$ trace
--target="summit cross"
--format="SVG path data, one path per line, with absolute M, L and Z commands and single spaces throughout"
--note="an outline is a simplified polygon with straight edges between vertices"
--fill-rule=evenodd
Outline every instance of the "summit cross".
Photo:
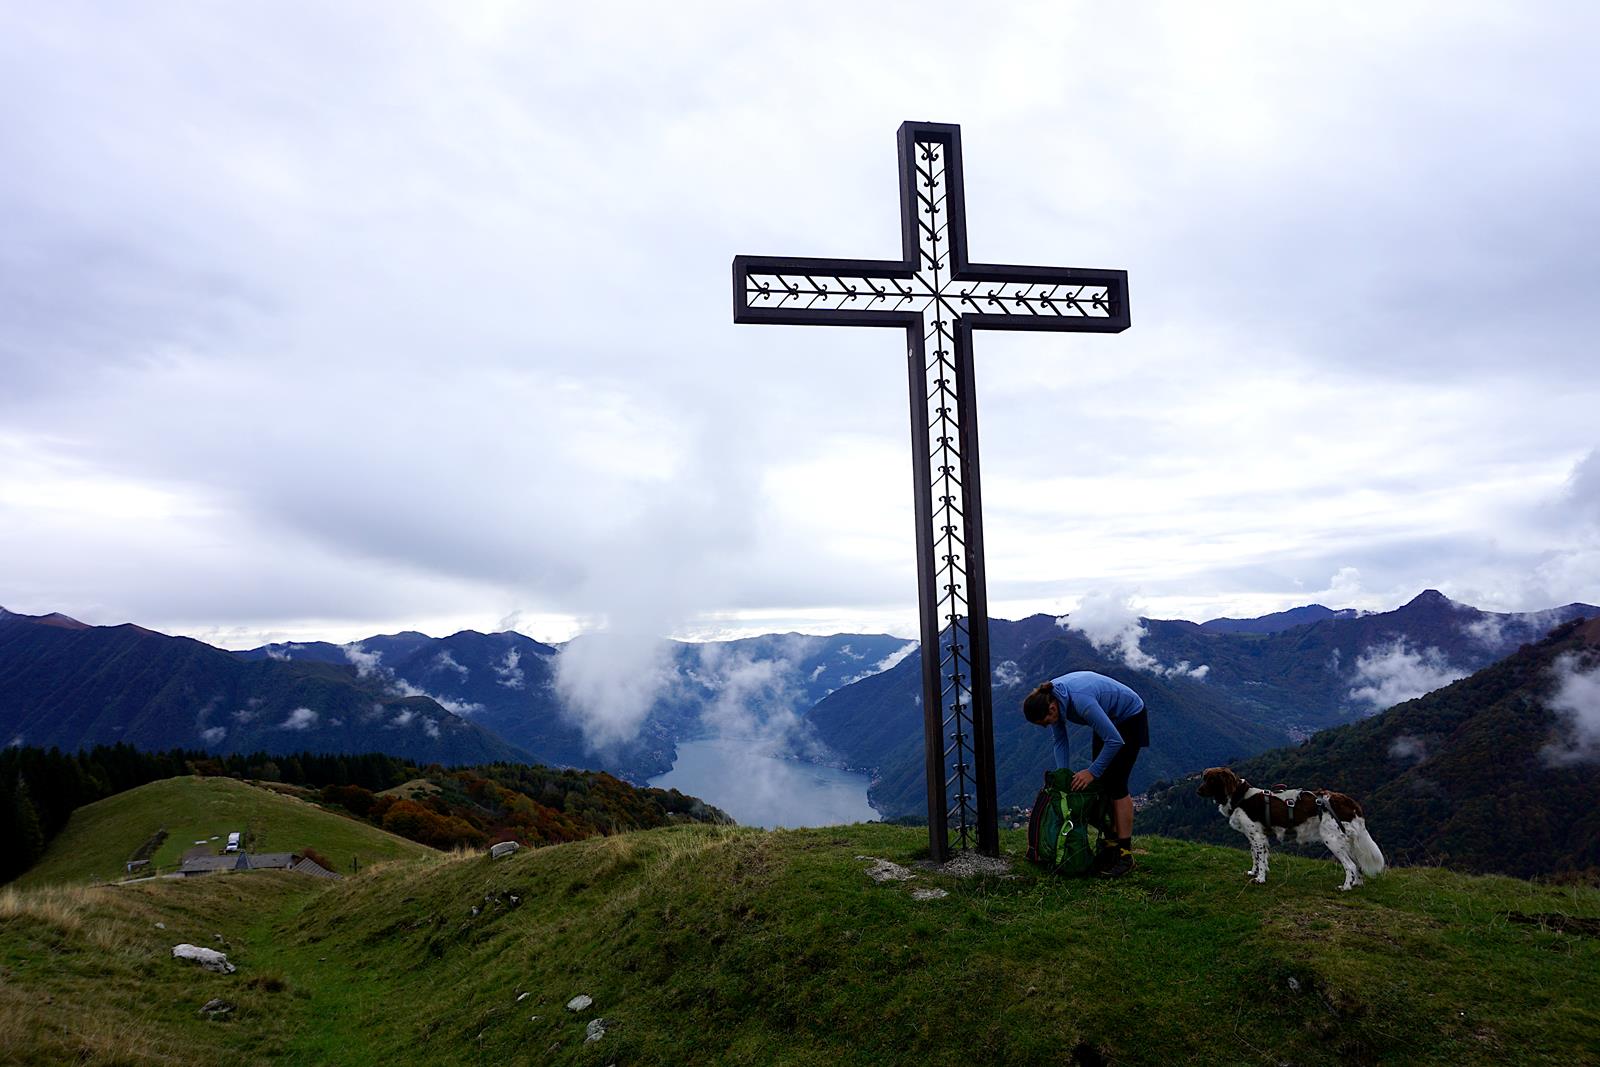
M 975 329 L 1119 332 L 1129 327 L 1126 271 L 971 263 L 968 258 L 959 126 L 907 121 L 898 130 L 902 253 L 900 261 L 737 256 L 732 260 L 735 323 L 897 327 L 906 333 L 916 509 L 922 688 L 930 844 L 935 862 L 947 860 L 952 846 L 997 855 L 998 837 L 986 580 L 983 551 L 977 420 L 971 337 Z

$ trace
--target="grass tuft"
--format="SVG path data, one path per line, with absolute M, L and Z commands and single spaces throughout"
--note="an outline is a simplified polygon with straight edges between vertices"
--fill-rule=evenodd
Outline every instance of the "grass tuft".
M 47 925 L 67 934 L 78 934 L 83 928 L 82 914 L 86 905 L 87 891 L 83 888 L 54 886 L 30 891 L 21 891 L 14 888 L 0 889 L 0 920 L 30 920 Z

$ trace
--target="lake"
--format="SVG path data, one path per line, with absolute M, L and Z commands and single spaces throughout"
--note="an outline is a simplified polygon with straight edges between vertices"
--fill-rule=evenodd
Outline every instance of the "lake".
M 863 774 L 767 755 L 770 745 L 756 740 L 717 738 L 678 743 L 678 757 L 671 770 L 648 781 L 651 786 L 677 789 L 718 807 L 742 825 L 768 828 L 824 826 L 876 820 L 878 816 L 867 801 L 868 777 Z

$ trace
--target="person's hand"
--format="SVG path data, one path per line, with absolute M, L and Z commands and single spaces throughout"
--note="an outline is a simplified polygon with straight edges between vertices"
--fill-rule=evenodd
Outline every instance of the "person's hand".
M 1087 768 L 1076 773 L 1071 780 L 1070 784 L 1073 791 L 1080 791 L 1085 789 L 1095 781 L 1095 777 Z

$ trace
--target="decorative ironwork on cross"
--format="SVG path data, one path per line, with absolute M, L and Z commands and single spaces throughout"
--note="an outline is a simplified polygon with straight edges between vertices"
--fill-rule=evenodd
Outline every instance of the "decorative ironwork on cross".
M 903 258 L 897 261 L 737 256 L 733 260 L 734 321 L 752 323 L 898 327 L 906 330 L 916 504 L 921 653 L 930 844 L 935 862 L 947 859 L 952 845 L 994 856 L 998 850 L 986 583 L 983 553 L 977 419 L 971 352 L 973 329 L 1120 332 L 1129 326 L 1126 271 L 980 264 L 968 260 L 959 126 L 906 121 L 898 133 Z

